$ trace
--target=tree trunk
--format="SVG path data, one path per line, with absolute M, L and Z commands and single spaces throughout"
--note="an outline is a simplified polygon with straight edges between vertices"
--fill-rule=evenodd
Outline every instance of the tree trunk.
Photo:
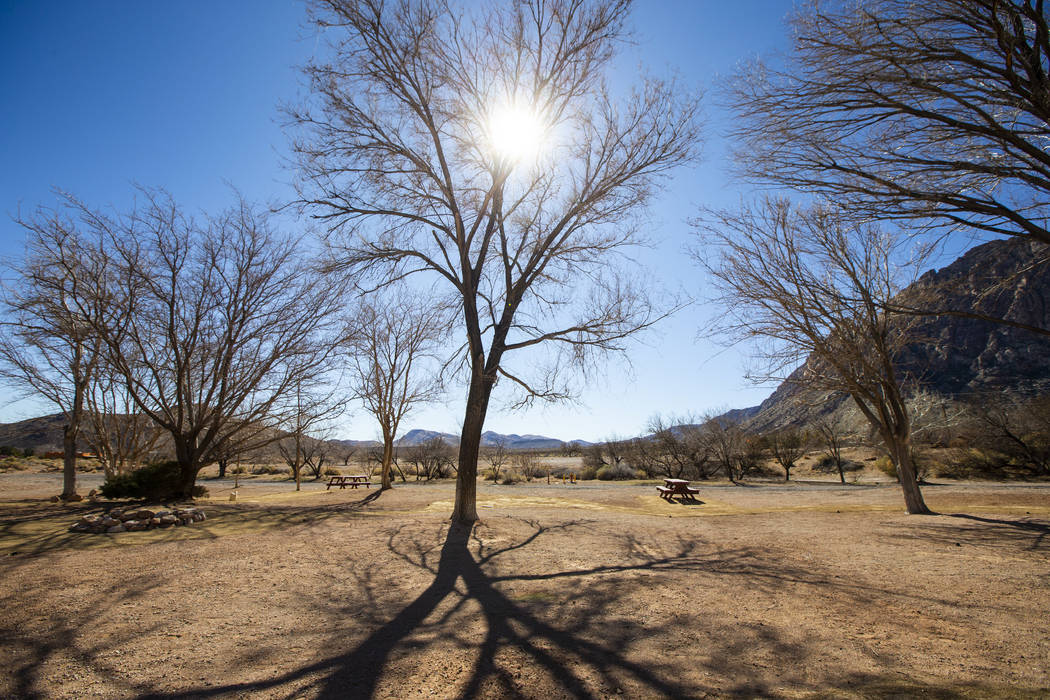
M 393 449 L 393 440 L 389 437 L 384 437 L 384 441 L 381 471 L 381 491 L 390 489 L 392 488 L 391 469 Z
M 218 461 L 218 479 L 224 479 L 226 475 L 227 464 L 228 460 L 223 458 Z
M 62 500 L 73 500 L 76 496 L 76 465 L 77 461 L 76 444 L 78 432 L 78 427 L 72 419 L 64 428 L 63 433 L 63 490 L 61 496 Z
M 455 523 L 469 526 L 478 520 L 476 505 L 477 474 L 478 460 L 482 433 L 493 382 L 484 378 L 480 371 L 475 370 L 469 389 L 459 449 L 456 494 L 454 509 L 451 519 Z
M 843 463 L 841 459 L 836 459 L 836 464 L 840 478 L 840 483 L 845 484 L 846 482 L 844 472 Z
M 926 505 L 922 496 L 908 443 L 904 441 L 889 445 L 905 500 L 907 513 L 912 514 L 934 514 Z
M 192 499 L 196 478 L 199 468 L 194 447 L 183 440 L 175 442 L 175 452 L 179 470 L 179 479 L 176 491 L 173 496 L 178 499 Z

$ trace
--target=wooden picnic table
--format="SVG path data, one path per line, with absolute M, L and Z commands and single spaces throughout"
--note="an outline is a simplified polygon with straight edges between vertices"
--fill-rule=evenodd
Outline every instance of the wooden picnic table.
M 363 485 L 367 488 L 370 488 L 370 475 L 359 474 L 361 475 L 335 475 L 330 477 L 326 490 L 330 489 L 333 485 L 337 485 L 342 489 L 348 486 L 356 489 L 359 485 Z
M 660 496 L 670 502 L 676 495 L 691 500 L 696 500 L 695 497 L 699 492 L 699 490 L 690 486 L 690 482 L 687 480 L 671 478 L 664 478 L 665 485 L 656 487 Z

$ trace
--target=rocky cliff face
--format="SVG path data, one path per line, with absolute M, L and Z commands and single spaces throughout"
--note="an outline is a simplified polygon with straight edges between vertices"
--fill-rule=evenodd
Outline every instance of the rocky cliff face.
M 898 370 L 910 386 L 953 399 L 969 398 L 987 392 L 1037 394 L 1050 393 L 1050 336 L 985 320 L 944 314 L 922 317 L 916 330 L 917 342 L 906 348 L 898 363 Z M 989 242 L 974 248 L 945 268 L 927 273 L 900 295 L 902 299 L 922 299 L 923 307 L 958 312 L 975 313 L 1045 329 L 1050 328 L 1050 248 L 1040 243 L 1016 239 Z M 843 397 L 808 397 L 796 381 L 804 369 L 798 369 L 763 402 L 747 426 L 754 431 L 766 431 L 792 425 L 802 425 L 839 409 L 847 400 Z

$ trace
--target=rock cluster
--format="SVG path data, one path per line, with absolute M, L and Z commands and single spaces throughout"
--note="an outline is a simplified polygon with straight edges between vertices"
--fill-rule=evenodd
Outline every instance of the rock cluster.
M 202 510 L 190 507 L 174 507 L 167 509 L 135 508 L 114 508 L 105 513 L 85 515 L 76 523 L 70 527 L 70 531 L 100 534 L 173 527 L 203 521 L 207 518 Z

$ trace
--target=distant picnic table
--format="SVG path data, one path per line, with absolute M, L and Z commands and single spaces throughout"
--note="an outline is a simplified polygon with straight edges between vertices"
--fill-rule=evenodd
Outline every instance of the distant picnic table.
M 669 478 L 664 478 L 665 485 L 656 487 L 660 496 L 666 500 L 671 502 L 675 496 L 681 496 L 686 499 L 691 500 L 696 500 L 695 496 L 699 493 L 699 489 L 691 487 L 689 481 L 681 479 Z
M 362 474 L 357 475 L 336 475 L 330 477 L 326 490 L 330 489 L 334 485 L 338 485 L 341 489 L 346 487 L 355 488 L 363 484 L 366 488 L 370 488 L 370 476 Z

